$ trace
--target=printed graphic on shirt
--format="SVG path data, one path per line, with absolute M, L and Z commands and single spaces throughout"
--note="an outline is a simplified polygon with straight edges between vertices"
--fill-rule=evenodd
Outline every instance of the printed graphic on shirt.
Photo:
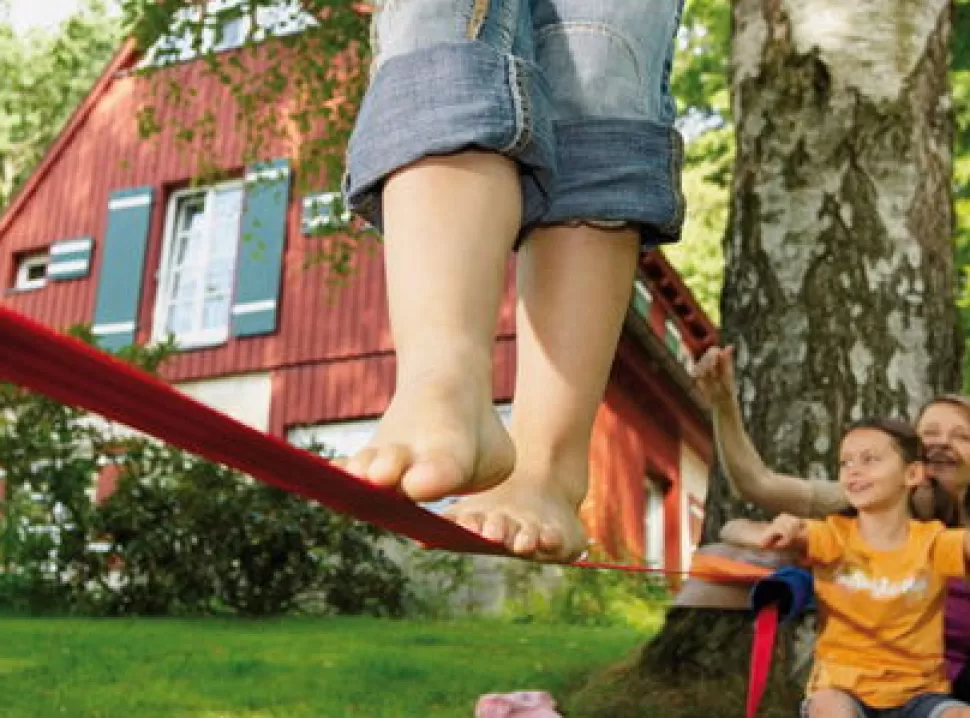
M 834 584 L 851 592 L 865 592 L 875 600 L 885 600 L 903 597 L 919 600 L 924 599 L 928 594 L 931 583 L 931 576 L 927 571 L 922 571 L 915 575 L 894 581 L 884 577 L 873 576 L 866 568 L 856 565 L 841 564 L 834 571 L 831 579 Z

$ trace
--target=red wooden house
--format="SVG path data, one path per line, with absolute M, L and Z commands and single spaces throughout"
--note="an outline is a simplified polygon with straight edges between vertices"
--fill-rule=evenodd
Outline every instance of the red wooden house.
M 232 179 L 205 187 L 190 186 L 195 163 L 169 136 L 150 142 L 141 141 L 134 117 L 152 81 L 131 72 L 144 58 L 128 43 L 116 55 L 24 187 L 0 218 L 0 302 L 57 329 L 89 322 L 105 348 L 175 335 L 182 349 L 165 370 L 166 378 L 188 393 L 258 428 L 299 442 L 314 437 L 345 453 L 362 445 L 392 393 L 395 361 L 388 327 L 380 251 L 359 251 L 351 279 L 340 287 L 328 282 L 327 266 L 306 266 L 323 241 L 307 231 L 312 224 L 334 220 L 325 194 L 298 195 L 291 178 L 288 146 L 269 146 L 263 163 L 243 165 L 243 138 L 232 133 L 234 108 L 229 92 L 188 54 L 163 72 L 197 93 L 197 102 L 217 113 L 217 126 L 226 129 L 215 145 L 216 162 Z M 593 537 L 607 552 L 677 568 L 684 566 L 698 537 L 712 449 L 708 415 L 691 388 L 685 367 L 693 355 L 716 339 L 714 327 L 660 252 L 644 258 L 606 397 L 598 417 L 592 457 L 592 487 L 583 513 Z M 504 412 L 513 392 L 515 340 L 511 283 L 503 308 L 495 350 L 494 398 Z M 231 51 L 245 33 L 225 34 L 219 50 Z M 109 477 L 102 477 L 99 495 L 111 490 Z M 159 107 L 158 118 L 163 124 L 172 108 Z M 266 34 L 293 30 L 280 25 Z

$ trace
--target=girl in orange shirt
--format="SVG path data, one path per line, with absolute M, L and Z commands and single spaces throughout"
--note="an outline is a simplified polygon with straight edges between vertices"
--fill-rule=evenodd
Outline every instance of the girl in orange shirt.
M 721 537 L 729 543 L 792 551 L 812 565 L 820 620 L 814 663 L 801 715 L 813 718 L 970 718 L 970 706 L 950 697 L 943 656 L 943 602 L 947 578 L 964 577 L 970 549 L 970 539 L 965 529 L 949 529 L 938 521 L 922 522 L 911 519 L 910 502 L 912 490 L 925 480 L 919 436 L 907 424 L 892 420 L 871 420 L 854 424 L 844 435 L 840 449 L 839 481 L 852 507 L 849 513 L 822 520 L 801 519 L 784 513 L 768 524 L 736 519 L 725 526 Z

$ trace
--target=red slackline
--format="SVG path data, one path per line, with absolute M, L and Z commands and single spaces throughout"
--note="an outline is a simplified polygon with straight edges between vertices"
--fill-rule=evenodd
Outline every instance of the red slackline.
M 0 380 L 17 384 L 69 405 L 81 407 L 144 432 L 183 449 L 238 470 L 268 484 L 312 499 L 331 509 L 404 535 L 430 548 L 472 553 L 508 555 L 503 545 L 485 539 L 421 507 L 397 491 L 378 488 L 351 475 L 324 458 L 245 425 L 177 391 L 170 384 L 78 340 L 55 331 L 8 308 L 0 307 Z M 713 557 L 700 557 L 702 565 L 689 572 L 651 567 L 586 562 L 578 564 L 589 568 L 622 569 L 671 575 L 688 575 L 732 582 L 752 582 L 769 574 L 767 569 Z
M 503 546 L 489 541 L 421 507 L 396 491 L 378 488 L 351 475 L 321 457 L 245 425 L 175 390 L 172 386 L 74 338 L 59 334 L 38 323 L 0 306 L 0 380 L 17 384 L 69 405 L 81 407 L 154 436 L 173 445 L 238 470 L 268 484 L 310 498 L 331 509 L 409 537 L 430 548 L 484 554 L 507 554 Z
M 378 488 L 351 475 L 320 456 L 298 448 L 276 437 L 253 429 L 175 390 L 167 383 L 78 340 L 56 332 L 9 309 L 0 306 L 0 380 L 14 383 L 69 405 L 80 407 L 127 425 L 183 449 L 238 470 L 272 486 L 312 499 L 331 509 L 409 537 L 428 548 L 479 554 L 509 555 L 503 545 L 485 539 L 417 505 L 397 491 Z M 690 572 L 642 566 L 579 562 L 575 566 L 677 575 L 689 575 L 707 580 L 744 583 L 753 582 L 771 573 L 768 569 L 717 557 L 698 555 Z M 754 718 L 767 681 L 777 623 L 777 605 L 764 608 L 757 617 L 752 651 L 747 716 Z
M 6 307 L 0 307 L 0 381 L 7 381 L 48 396 L 65 404 L 81 407 L 144 432 L 183 449 L 238 470 L 268 484 L 312 499 L 331 509 L 414 539 L 428 548 L 497 555 L 509 555 L 503 545 L 485 539 L 425 509 L 398 492 L 377 487 L 351 475 L 324 458 L 245 425 L 177 391 L 168 383 L 74 338 L 59 333 Z M 708 580 L 745 583 L 757 581 L 771 573 L 768 569 L 718 557 L 697 555 L 691 572 L 653 567 L 586 562 L 575 564 L 589 568 L 616 569 L 672 575 L 690 575 Z

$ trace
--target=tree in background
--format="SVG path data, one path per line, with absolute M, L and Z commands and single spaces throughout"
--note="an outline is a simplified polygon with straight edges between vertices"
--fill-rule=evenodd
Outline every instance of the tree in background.
M 734 158 L 732 114 L 728 84 L 728 62 L 731 34 L 730 5 L 720 0 L 688 0 L 685 4 L 672 80 L 672 90 L 680 109 L 679 126 L 686 142 L 683 182 L 687 206 L 683 242 L 664 247 L 664 254 L 681 274 L 704 309 L 715 323 L 719 320 L 719 300 L 725 264 L 721 245 L 728 217 L 732 165 Z
M 109 14 L 104 0 L 86 0 L 80 10 L 53 31 L 32 30 L 23 35 L 16 34 L 8 20 L 9 2 L 0 3 L 0 101 L 0 212 L 4 208 L 52 143 L 70 116 L 92 86 L 107 61 L 118 48 L 122 35 L 121 20 Z
M 849 421 L 873 415 L 910 417 L 933 394 L 959 388 L 962 345 L 958 335 L 951 194 L 953 117 L 947 70 L 951 20 L 948 0 L 903 4 L 887 1 L 850 5 L 834 0 L 783 2 L 734 0 L 731 91 L 735 146 L 730 215 L 725 241 L 725 280 L 720 302 L 723 342 L 737 346 L 737 371 L 744 421 L 767 463 L 800 476 L 833 477 L 838 436 Z M 738 665 L 746 665 L 746 619 L 674 608 L 660 637 L 644 650 L 641 667 L 646 672 L 687 676 L 736 674 Z M 708 493 L 704 537 L 713 540 L 726 519 L 752 512 L 729 494 L 725 479 L 715 471 Z
M 953 19 L 954 27 L 951 44 L 951 80 L 953 96 L 953 104 L 956 116 L 954 143 L 954 170 L 953 183 L 956 217 L 956 229 L 957 263 L 960 271 L 959 284 L 961 288 L 959 302 L 962 313 L 962 324 L 965 342 L 970 338 L 970 0 L 957 0 L 953 6 Z M 970 395 L 970 372 L 967 367 L 970 352 L 964 352 L 963 392 Z

